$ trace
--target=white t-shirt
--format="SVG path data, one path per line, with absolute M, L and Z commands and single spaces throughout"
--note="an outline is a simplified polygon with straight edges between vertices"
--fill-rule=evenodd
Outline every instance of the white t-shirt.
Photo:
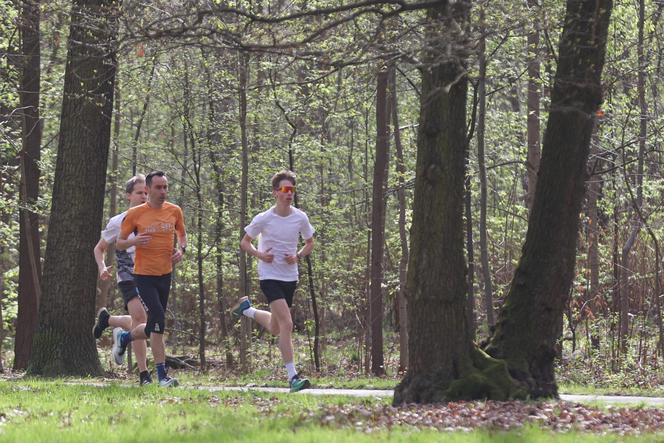
M 271 248 L 270 252 L 275 256 L 271 264 L 258 259 L 258 274 L 260 280 L 298 281 L 298 264 L 287 264 L 285 255 L 296 255 L 299 238 L 300 234 L 305 241 L 312 238 L 315 231 L 311 225 L 307 216 L 303 211 L 291 206 L 291 214 L 285 217 L 279 216 L 275 211 L 274 206 L 266 211 L 256 215 L 250 224 L 243 229 L 252 238 L 259 238 L 258 250 L 264 252 Z
M 115 251 L 117 266 L 117 282 L 133 280 L 134 257 L 135 253 L 135 247 L 132 246 L 123 251 L 117 250 Z M 103 239 L 109 244 L 115 243 L 120 232 L 122 222 L 128 212 L 126 211 L 111 218 L 106 227 L 101 233 L 101 238 Z M 132 233 L 128 236 L 128 240 L 134 238 L 134 234 Z

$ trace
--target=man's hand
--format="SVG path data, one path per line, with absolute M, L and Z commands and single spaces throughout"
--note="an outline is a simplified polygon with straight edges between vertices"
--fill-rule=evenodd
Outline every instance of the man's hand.
M 285 257 L 287 263 L 291 265 L 296 264 L 297 264 L 299 260 L 299 256 L 298 255 L 294 255 L 286 254 Z
M 179 248 L 176 248 L 175 251 L 172 256 L 172 263 L 175 264 L 176 264 L 183 260 L 184 254 Z
M 100 280 L 105 281 L 110 279 L 112 275 L 110 271 L 113 265 L 109 265 L 111 266 L 104 266 L 103 268 L 99 268 L 99 276 Z
M 272 248 L 268 248 L 265 252 L 259 253 L 258 258 L 263 261 L 267 263 L 271 263 L 274 259 L 274 254 L 270 253 L 270 252 Z
M 133 244 L 136 246 L 144 246 L 148 244 L 151 240 L 151 234 L 147 233 L 143 233 L 136 235 L 133 240 Z

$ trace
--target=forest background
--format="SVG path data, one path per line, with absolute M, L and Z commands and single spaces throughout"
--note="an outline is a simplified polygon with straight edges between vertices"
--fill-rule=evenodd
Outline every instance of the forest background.
M 252 21 L 252 14 L 278 15 L 288 7 L 284 2 L 238 3 L 232 7 L 247 14 L 213 14 L 218 2 L 176 2 L 124 2 L 119 19 L 115 94 L 107 175 L 103 216 L 89 222 L 94 227 L 125 208 L 121 184 L 134 174 L 161 168 L 170 176 L 171 200 L 184 208 L 189 234 L 188 258 L 177 268 L 169 313 L 172 330 L 168 345 L 174 355 L 193 355 L 200 369 L 238 370 L 254 366 L 263 333 L 246 322 L 233 329 L 227 309 L 242 293 L 260 301 L 254 264 L 238 251 L 239 238 L 250 216 L 271 206 L 270 175 L 286 167 L 298 173 L 297 204 L 307 212 L 317 231 L 315 253 L 303 264 L 293 317 L 307 347 L 301 363 L 311 370 L 398 375 L 407 365 L 404 290 L 408 259 L 421 89 L 422 10 L 389 13 L 389 5 L 367 3 L 381 13 L 339 11 L 296 15 L 290 20 Z M 659 282 L 663 212 L 662 149 L 662 1 L 640 0 L 613 4 L 602 83 L 604 100 L 592 138 L 574 274 L 560 339 L 558 368 L 566 379 L 576 383 L 650 387 L 661 385 L 662 333 Z M 469 323 L 477 343 L 487 338 L 512 281 L 525 239 L 554 74 L 565 7 L 564 1 L 473 2 L 468 55 L 468 155 L 465 212 Z M 0 116 L 0 366 L 27 369 L 38 310 L 42 261 L 48 235 L 62 107 L 70 16 L 69 1 L 24 2 L 0 1 Z M 36 73 L 39 82 L 39 143 L 31 146 L 21 124 L 27 112 L 21 101 L 30 41 L 42 47 Z M 122 309 L 115 285 L 99 284 L 95 305 Z M 25 5 L 37 5 L 40 13 L 36 35 L 27 33 Z M 379 143 L 380 125 L 389 127 L 387 145 Z M 72 250 L 93 264 L 92 251 Z

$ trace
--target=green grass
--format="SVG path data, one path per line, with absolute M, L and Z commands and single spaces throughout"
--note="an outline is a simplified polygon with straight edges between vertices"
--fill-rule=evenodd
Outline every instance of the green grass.
M 217 442 L 230 441 L 359 442 L 380 440 L 418 442 L 438 441 L 465 442 L 633 442 L 661 441 L 662 436 L 650 435 L 634 437 L 608 436 L 575 433 L 557 434 L 531 427 L 509 432 L 474 431 L 470 432 L 442 432 L 395 426 L 390 430 L 366 433 L 350 429 L 339 429 L 320 426 L 316 419 L 307 418 L 307 412 L 318 410 L 319 406 L 352 403 L 369 405 L 389 401 L 385 400 L 258 393 L 213 392 L 183 388 L 165 390 L 155 386 L 143 388 L 114 384 L 102 387 L 70 384 L 73 380 L 22 380 L 18 381 L 0 381 L 0 442 L 24 441 L 49 443 L 102 441 L 107 442 Z
M 616 395 L 631 396 L 654 397 L 664 397 L 664 387 L 659 388 L 615 387 L 597 387 L 589 385 L 585 385 L 566 383 L 559 385 L 559 393 L 564 394 L 577 394 L 600 395 Z

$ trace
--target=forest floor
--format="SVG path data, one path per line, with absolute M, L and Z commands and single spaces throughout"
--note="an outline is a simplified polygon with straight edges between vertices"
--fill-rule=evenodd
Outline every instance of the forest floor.
M 0 441 L 64 442 L 105 441 L 191 441 L 196 443 L 211 441 L 331 441 L 419 441 L 488 442 L 660 442 L 664 440 L 664 409 L 643 406 L 620 407 L 598 403 L 590 405 L 566 401 L 526 402 L 515 401 L 505 402 L 482 401 L 449 403 L 442 405 L 410 405 L 392 408 L 389 398 L 373 395 L 366 397 L 343 395 L 293 395 L 276 388 L 246 388 L 242 391 L 227 387 L 195 386 L 193 376 L 179 387 L 166 389 L 153 385 L 141 388 L 122 379 L 65 379 L 47 380 L 18 377 L 6 377 L 0 381 Z
M 101 345 L 99 354 L 106 371 L 102 378 L 33 379 L 8 371 L 0 376 L 0 441 L 73 442 L 99 440 L 101 435 L 104 441 L 190 441 L 198 443 L 210 441 L 287 441 L 318 442 L 408 441 L 495 442 L 664 442 L 664 384 L 661 370 L 653 368 L 639 372 L 627 368 L 623 372 L 611 373 L 595 362 L 569 361 L 559 367 L 557 374 L 562 399 L 556 401 L 510 402 L 479 401 L 429 405 L 391 406 L 393 390 L 403 376 L 397 369 L 398 361 L 394 353 L 387 352 L 386 365 L 388 376 L 374 377 L 365 375 L 357 357 L 348 351 L 349 346 L 329 346 L 323 356 L 324 365 L 321 371 L 313 371 L 305 343 L 298 343 L 300 370 L 313 381 L 313 388 L 295 395 L 287 393 L 284 370 L 279 361 L 276 346 L 270 342 L 257 341 L 251 349 L 248 372 L 239 371 L 237 361 L 230 367 L 221 353 L 208 353 L 206 372 L 198 371 L 194 348 L 177 353 L 191 363 L 183 369 L 171 369 L 170 374 L 178 378 L 182 385 L 174 389 L 163 389 L 156 386 L 138 387 L 135 373 L 128 375 L 127 368 L 111 365 L 109 347 Z

